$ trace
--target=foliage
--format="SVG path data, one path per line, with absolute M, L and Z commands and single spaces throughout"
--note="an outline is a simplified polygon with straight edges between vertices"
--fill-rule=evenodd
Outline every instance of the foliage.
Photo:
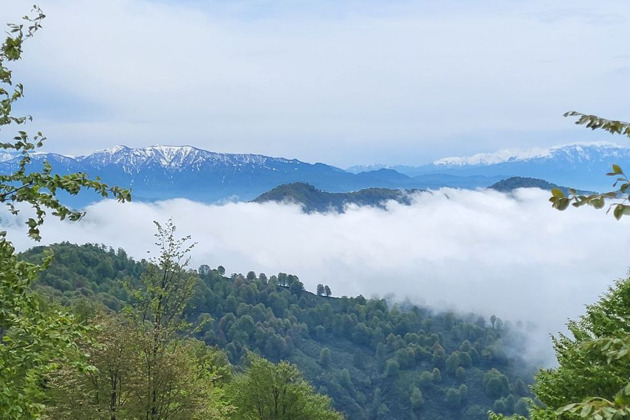
M 630 214 L 630 205 L 626 203 L 630 200 L 630 180 L 619 165 L 613 163 L 612 171 L 606 174 L 616 178 L 613 186 L 615 190 L 609 192 L 598 194 L 584 194 L 573 189 L 569 189 L 568 194 L 560 189 L 556 188 L 552 189 L 552 196 L 549 200 L 554 208 L 561 210 L 567 209 L 570 204 L 575 207 L 580 207 L 586 205 L 599 209 L 605 207 L 607 201 L 612 203 L 610 203 L 607 211 L 613 210 L 613 215 L 617 220 L 626 215 Z M 621 121 L 604 119 L 593 115 L 588 115 L 573 111 L 564 114 L 565 117 L 578 117 L 576 124 L 583 125 L 593 130 L 600 129 L 610 132 L 612 134 L 620 134 L 630 137 L 630 123 L 626 123 Z
M 183 317 L 183 313 L 191 298 L 199 276 L 187 268 L 189 260 L 188 254 L 193 245 L 186 244 L 191 237 L 175 238 L 175 225 L 170 220 L 163 226 L 157 223 L 156 244 L 160 250 L 159 256 L 150 262 L 140 278 L 140 287 L 132 290 L 132 305 L 130 313 L 144 339 L 140 341 L 143 367 L 142 378 L 143 390 L 140 397 L 144 402 L 144 414 L 148 420 L 184 418 L 191 418 L 190 408 L 195 405 L 193 389 L 189 389 L 186 383 L 190 376 L 176 372 L 187 366 L 177 367 L 180 360 L 177 356 L 183 347 L 178 339 L 180 333 L 184 332 L 189 326 Z M 187 416 L 181 417 L 186 412 Z
M 551 414 L 571 413 L 583 418 L 598 418 L 611 419 L 626 418 L 630 409 L 630 382 L 630 322 L 630 278 L 617 283 L 598 303 L 587 307 L 586 314 L 577 321 L 570 321 L 568 326 L 574 338 L 562 335 L 553 341 L 560 366 L 556 369 L 541 371 L 538 376 L 534 391 L 536 395 L 545 406 L 534 408 L 534 418 L 545 418 Z
M 31 282 L 36 278 L 41 267 L 19 260 L 11 243 L 5 238 L 4 234 L 0 234 L 0 382 L 0 419 L 36 418 L 43 409 L 41 382 L 44 375 L 56 368 L 59 364 L 77 360 L 75 339 L 81 337 L 83 330 L 66 311 L 46 306 L 29 288 Z
M 196 327 L 193 332 L 197 338 L 224 350 L 233 364 L 242 365 L 246 354 L 254 352 L 274 363 L 284 360 L 297 366 L 307 381 L 331 398 L 335 409 L 343 412 L 350 418 L 371 418 L 379 412 L 382 419 L 403 419 L 419 413 L 424 419 L 445 419 L 474 418 L 494 407 L 496 398 L 487 396 L 483 384 L 483 375 L 494 368 L 514 386 L 514 391 L 509 387 L 507 414 L 517 405 L 512 404 L 528 392 L 525 383 L 531 383 L 534 370 L 516 358 L 505 355 L 519 353 L 519 342 L 514 328 L 495 317 L 488 319 L 471 314 L 437 313 L 406 303 L 390 304 L 385 299 L 356 297 L 329 298 L 305 291 L 298 276 L 284 273 L 268 276 L 258 272 L 257 277 L 235 274 L 225 278 L 220 267 L 214 269 L 206 264 L 201 266 L 193 294 L 181 316 Z M 60 244 L 53 246 L 55 256 L 40 289 L 69 305 L 84 308 L 86 299 L 102 302 L 112 302 L 114 293 L 122 307 L 132 300 L 122 295 L 117 285 L 123 281 L 141 287 L 140 276 L 148 270 L 148 262 L 133 263 L 122 250 L 114 251 L 103 246 Z M 83 282 L 81 294 L 71 290 L 59 291 L 53 288 L 63 274 L 72 285 Z M 460 408 L 442 409 L 449 388 L 459 390 Z M 421 409 L 414 409 L 413 388 L 420 388 L 424 402 Z M 112 265 L 116 274 L 101 275 L 106 271 L 93 269 L 104 261 Z M 445 360 L 449 355 L 458 366 L 455 375 L 447 373 Z M 38 260 L 46 248 L 39 247 L 25 254 L 29 259 Z M 386 376 L 388 361 L 392 368 L 391 376 Z M 446 355 L 433 360 L 434 352 Z
M 147 386 L 146 363 L 143 350 L 151 344 L 151 337 L 147 336 L 129 319 L 109 314 L 103 314 L 92 320 L 95 327 L 91 339 L 83 344 L 82 350 L 89 354 L 89 363 L 96 368 L 83 374 L 73 369 L 61 369 L 49 375 L 49 397 L 53 403 L 47 412 L 51 418 L 102 419 L 107 420 L 137 418 L 186 419 L 226 418 L 231 409 L 223 395 L 222 384 L 230 379 L 230 367 L 223 353 L 197 340 L 174 340 L 169 343 L 168 352 L 161 360 L 159 378 L 175 391 L 167 396 L 161 395 L 158 413 L 153 417 L 147 417 L 147 408 L 150 404 L 146 390 Z
M 0 141 L 0 148 L 21 156 L 15 172 L 8 174 L 0 174 L 0 202 L 6 204 L 12 214 L 18 214 L 20 210 L 18 203 L 25 203 L 31 206 L 36 214 L 27 218 L 29 236 L 37 240 L 40 238 L 39 228 L 43 224 L 47 208 L 55 216 L 61 219 L 77 220 L 81 218 L 83 213 L 73 210 L 62 204 L 57 195 L 61 192 L 76 195 L 83 188 L 90 189 L 104 197 L 112 196 L 121 201 L 127 201 L 131 198 L 129 191 L 118 187 L 110 187 L 96 179 L 92 180 L 84 173 L 73 173 L 65 175 L 54 174 L 52 166 L 48 162 L 44 162 L 41 170 L 34 170 L 31 166 L 31 153 L 42 146 L 45 139 L 40 131 L 31 139 L 25 130 L 19 130 L 11 140 Z M 13 84 L 11 70 L 6 67 L 7 62 L 19 60 L 22 54 L 23 42 L 41 28 L 41 23 L 45 16 L 39 8 L 34 7 L 35 18 L 24 16 L 25 24 L 9 24 L 10 33 L 2 45 L 0 55 L 0 129 L 23 125 L 32 120 L 30 116 L 12 116 L 13 105 L 24 96 L 24 86 L 19 83 Z
M 0 339 L 0 418 L 37 418 L 43 409 L 42 398 L 42 382 L 44 375 L 59 366 L 71 362 L 81 367 L 75 353 L 77 340 L 84 331 L 67 312 L 44 305 L 29 288 L 41 267 L 23 261 L 19 261 L 10 242 L 5 238 L 5 232 L 0 232 Z M 129 191 L 120 188 L 107 186 L 98 179 L 92 180 L 82 173 L 73 173 L 65 175 L 54 174 L 51 165 L 46 161 L 41 168 L 33 168 L 31 162 L 32 152 L 43 146 L 44 138 L 40 132 L 31 138 L 24 130 L 18 129 L 17 134 L 10 139 L 0 139 L 0 149 L 19 157 L 17 166 L 13 172 L 0 174 L 0 202 L 6 205 L 10 213 L 16 215 L 26 207 L 30 207 L 32 211 L 27 219 L 28 235 L 35 240 L 40 240 L 40 228 L 48 211 L 57 218 L 75 221 L 82 217 L 82 213 L 71 209 L 61 203 L 58 194 L 63 193 L 74 195 L 84 188 L 93 190 L 104 197 L 113 196 L 120 201 L 130 200 Z M 13 107 L 24 95 L 24 86 L 19 83 L 14 83 L 12 71 L 6 66 L 22 57 L 24 41 L 35 34 L 45 16 L 36 5 L 33 10 L 34 17 L 25 16 L 23 24 L 9 24 L 9 33 L 0 48 L 0 131 L 22 126 L 33 119 L 29 116 L 13 116 Z
M 181 337 L 190 325 L 182 316 L 199 279 L 197 273 L 187 269 L 188 253 L 192 246 L 187 245 L 188 237 L 176 239 L 174 225 L 169 220 L 164 227 L 157 223 L 157 244 L 160 250 L 159 256 L 147 263 L 138 280 L 131 279 L 128 284 L 130 291 L 130 303 L 119 316 L 102 316 L 92 321 L 98 328 L 98 334 L 82 347 L 89 356 L 89 362 L 98 369 L 86 375 L 78 375 L 73 371 L 60 371 L 50 377 L 50 395 L 55 404 L 50 411 L 57 417 L 86 418 L 144 418 L 153 420 L 221 418 L 231 409 L 224 401 L 220 388 L 215 387 L 215 383 L 224 377 L 227 370 L 218 371 L 216 352 L 198 340 Z M 223 365 L 228 363 L 225 357 Z
M 303 380 L 297 367 L 287 362 L 281 362 L 276 365 L 260 357 L 250 354 L 247 360 L 247 372 L 236 377 L 229 387 L 232 402 L 237 408 L 233 418 L 239 420 L 267 419 L 284 420 L 300 419 L 305 420 L 328 420 L 342 419 L 344 417 L 332 409 L 330 399 L 325 396 L 316 394 L 311 386 Z

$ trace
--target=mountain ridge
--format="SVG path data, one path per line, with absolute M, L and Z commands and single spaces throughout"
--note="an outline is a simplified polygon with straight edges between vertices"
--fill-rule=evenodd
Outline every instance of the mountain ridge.
M 412 203 L 411 195 L 421 190 L 404 190 L 380 188 L 370 188 L 348 193 L 331 193 L 319 190 L 307 183 L 300 182 L 281 185 L 260 195 L 252 201 L 257 203 L 274 202 L 287 202 L 299 204 L 305 213 L 321 212 L 319 213 L 331 212 L 344 213 L 348 205 L 368 206 L 385 209 L 388 201 L 394 201 L 401 204 L 408 205 Z
M 630 167 L 630 148 L 604 142 L 592 143 L 578 143 L 550 148 L 546 151 L 529 152 L 520 154 L 501 152 L 491 155 L 475 155 L 469 158 L 444 158 L 433 163 L 415 167 L 370 167 L 371 171 L 353 172 L 323 163 L 309 163 L 298 160 L 254 154 L 217 153 L 190 146 L 154 146 L 139 148 L 120 146 L 77 157 L 52 153 L 36 152 L 32 154 L 33 170 L 41 169 L 44 161 L 50 161 L 54 172 L 61 175 L 80 172 L 99 177 L 107 184 L 130 188 L 135 201 L 152 201 L 181 198 L 208 203 L 231 201 L 248 201 L 280 185 L 303 182 L 330 193 L 348 193 L 370 188 L 403 189 L 438 189 L 443 187 L 472 189 L 488 187 L 497 182 L 510 177 L 527 177 L 543 179 L 551 183 L 589 191 L 603 191 L 609 189 L 612 181 L 603 174 L 610 172 L 611 163 L 617 163 L 624 167 Z M 21 155 L 5 153 L 0 156 L 0 173 L 11 173 L 18 169 Z M 101 198 L 95 194 L 63 197 L 70 206 L 82 207 Z

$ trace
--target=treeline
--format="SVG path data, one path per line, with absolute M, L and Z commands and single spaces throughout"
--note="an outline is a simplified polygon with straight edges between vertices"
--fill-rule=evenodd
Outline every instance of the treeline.
M 434 313 L 427 309 L 409 304 L 390 305 L 383 299 L 366 299 L 362 297 L 327 297 L 325 292 L 314 294 L 307 291 L 297 276 L 284 273 L 268 276 L 262 273 L 233 274 L 226 277 L 223 267 L 212 268 L 204 264 L 193 273 L 194 283 L 188 303 L 182 310 L 181 317 L 193 326 L 194 337 L 210 346 L 211 357 L 220 373 L 214 383 L 222 389 L 229 383 L 231 372 L 251 363 L 253 352 L 274 363 L 286 361 L 296 366 L 318 393 L 330 397 L 335 408 L 351 419 L 486 419 L 488 410 L 506 414 L 527 414 L 528 385 L 532 380 L 534 369 L 518 358 L 518 334 L 496 317 L 488 319 L 476 315 L 460 316 L 453 313 Z M 54 253 L 54 258 L 48 269 L 42 272 L 37 287 L 51 299 L 73 308 L 82 316 L 91 318 L 100 304 L 114 312 L 124 311 L 138 299 L 130 291 L 140 284 L 150 268 L 147 261 L 134 262 L 125 252 L 97 245 L 78 246 L 66 243 L 31 249 L 22 256 L 27 260 L 40 261 L 47 248 Z

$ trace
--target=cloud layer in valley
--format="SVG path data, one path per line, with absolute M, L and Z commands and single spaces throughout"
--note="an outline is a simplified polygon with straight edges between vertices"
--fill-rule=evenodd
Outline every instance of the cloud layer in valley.
M 551 346 L 548 334 L 562 330 L 567 319 L 573 319 L 583 312 L 585 304 L 592 303 L 618 278 L 625 276 L 628 265 L 627 253 L 630 248 L 630 237 L 624 233 L 628 228 L 628 220 L 617 222 L 609 215 L 591 209 L 569 210 L 562 213 L 551 209 L 547 201 L 548 193 L 534 189 L 518 190 L 513 197 L 490 191 L 443 190 L 418 194 L 412 207 L 391 203 L 386 210 L 350 207 L 345 214 L 303 214 L 296 205 L 235 203 L 218 206 L 179 200 L 161 202 L 119 204 L 108 200 L 88 207 L 86 217 L 79 223 L 48 221 L 43 230 L 44 243 L 67 241 L 78 243 L 95 242 L 123 249 L 136 258 L 145 258 L 153 243 L 153 220 L 162 221 L 172 218 L 182 236 L 190 234 L 198 244 L 193 250 L 193 268 L 205 263 L 213 267 L 223 264 L 228 273 L 253 271 L 269 275 L 285 272 L 298 275 L 308 290 L 314 291 L 318 283 L 329 284 L 335 296 L 382 296 L 393 294 L 397 300 L 406 299 L 434 308 L 476 312 L 487 316 L 495 314 L 505 320 L 537 323 L 532 349 L 550 354 Z M 5 220 L 5 225 L 20 250 L 32 246 L 33 242 L 26 239 L 20 222 Z

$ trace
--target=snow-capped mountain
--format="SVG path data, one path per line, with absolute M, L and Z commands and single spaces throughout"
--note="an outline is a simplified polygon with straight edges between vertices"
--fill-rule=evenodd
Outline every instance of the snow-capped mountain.
M 407 187 L 415 182 L 411 178 L 393 171 L 379 171 L 355 175 L 332 166 L 320 163 L 312 164 L 293 159 L 278 158 L 251 154 L 228 154 L 216 153 L 187 146 L 156 146 L 141 148 L 118 146 L 111 149 L 98 151 L 90 155 L 75 157 L 49 153 L 33 153 L 32 158 L 35 169 L 40 168 L 44 160 L 49 161 L 56 173 L 84 172 L 93 177 L 98 176 L 107 184 L 131 188 L 133 199 L 153 201 L 180 197 L 205 202 L 215 202 L 223 200 L 250 200 L 279 185 L 296 182 L 306 182 L 326 191 L 337 192 L 351 191 L 374 186 L 390 188 Z M 17 169 L 19 157 L 14 155 L 0 160 L 0 173 L 7 173 Z M 99 197 L 81 194 L 79 198 L 70 198 L 73 205 L 83 205 Z
M 502 150 L 492 153 L 481 153 L 466 157 L 451 157 L 443 158 L 433 162 L 432 165 L 437 167 L 487 166 L 513 162 L 519 162 L 548 159 L 563 160 L 577 162 L 581 162 L 605 159 L 608 158 L 622 158 L 627 157 L 630 153 L 630 148 L 609 142 L 595 142 L 593 143 L 578 143 L 555 146 L 548 148 L 536 148 L 527 150 L 515 149 L 508 149 Z
M 157 146 L 138 148 L 119 146 L 85 156 L 75 157 L 49 153 L 34 152 L 32 159 L 36 169 L 45 160 L 49 161 L 57 174 L 84 172 L 93 177 L 98 176 L 107 184 L 131 188 L 133 200 L 158 200 L 181 197 L 204 202 L 215 202 L 225 200 L 249 200 L 280 185 L 298 182 L 308 183 L 321 190 L 329 192 L 346 192 L 375 187 L 413 189 L 434 189 L 442 187 L 476 188 L 487 187 L 500 180 L 515 176 L 539 178 L 558 184 L 586 190 L 601 191 L 608 189 L 614 181 L 604 175 L 614 162 L 630 169 L 630 148 L 610 143 L 591 143 L 559 146 L 546 149 L 501 151 L 496 153 L 440 159 L 430 164 L 416 167 L 393 166 L 389 168 L 372 166 L 369 171 L 354 173 L 321 163 L 312 164 L 293 159 L 278 158 L 251 154 L 232 154 L 216 153 L 187 146 Z M 17 169 L 19 156 L 4 153 L 0 157 L 0 173 L 8 173 Z M 76 198 L 71 198 L 70 203 L 78 207 L 99 197 L 83 194 Z
M 605 173 L 610 172 L 612 164 L 616 163 L 630 170 L 630 147 L 622 146 L 607 142 L 578 143 L 552 147 L 547 149 L 518 150 L 504 151 L 488 154 L 480 154 L 465 158 L 446 158 L 438 160 L 431 164 L 415 168 L 413 174 L 405 172 L 409 175 L 416 176 L 429 173 L 442 173 L 463 176 L 472 174 L 489 176 L 502 175 L 508 175 L 541 178 L 557 184 L 572 186 L 582 189 L 600 191 L 607 190 L 615 182 Z
M 475 176 L 498 177 L 505 178 L 513 176 L 541 178 L 557 184 L 574 186 L 581 189 L 600 191 L 607 190 L 614 181 L 604 175 L 611 170 L 611 164 L 616 163 L 630 170 L 630 147 L 607 142 L 597 142 L 593 143 L 577 143 L 544 148 L 536 148 L 525 150 L 516 149 L 502 150 L 492 153 L 482 153 L 464 157 L 446 157 L 421 166 L 388 166 L 393 170 L 407 175 L 416 179 L 442 175 L 466 177 Z M 359 172 L 362 167 L 353 167 L 348 171 Z M 387 166 L 371 165 L 371 170 Z
M 111 149 L 101 150 L 90 155 L 77 158 L 77 160 L 88 164 L 96 168 L 104 168 L 112 166 L 119 166 L 126 174 L 137 174 L 149 168 L 161 168 L 166 171 L 176 172 L 197 171 L 212 168 L 223 169 L 230 166 L 236 170 L 249 167 L 272 168 L 284 165 L 301 165 L 300 161 L 281 158 L 274 158 L 261 155 L 249 154 L 232 154 L 216 153 L 188 146 L 156 146 L 134 149 L 124 146 L 117 146 Z

